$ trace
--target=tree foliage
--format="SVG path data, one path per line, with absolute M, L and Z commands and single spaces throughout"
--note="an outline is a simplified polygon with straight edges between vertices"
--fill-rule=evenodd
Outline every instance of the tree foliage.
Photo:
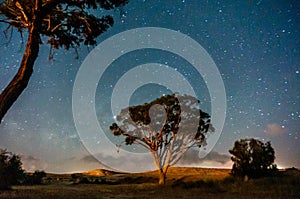
M 39 52 L 39 47 L 42 42 L 41 38 L 45 39 L 50 46 L 50 59 L 52 56 L 52 49 L 57 49 L 63 47 L 66 49 L 74 48 L 76 53 L 81 43 L 88 45 L 95 45 L 97 37 L 113 25 L 113 17 L 107 14 L 107 10 L 119 8 L 128 3 L 128 0 L 21 0 L 5 0 L 0 2 L 0 21 L 8 25 L 7 30 L 17 30 L 22 34 L 26 30 L 28 37 L 26 47 L 19 69 L 17 73 L 12 80 L 0 95 L 0 122 L 6 113 L 26 87 L 32 74 L 34 64 Z
M 32 185 L 37 185 L 42 184 L 44 176 L 45 178 L 46 176 L 46 175 L 45 171 L 41 171 L 37 170 L 33 173 L 32 174 L 28 174 L 26 175 L 26 179 L 25 184 Z
M 165 95 L 149 103 L 137 106 L 133 106 L 123 109 L 120 114 L 116 117 L 118 124 L 114 123 L 109 127 L 115 136 L 125 136 L 125 145 L 139 144 L 151 152 L 156 166 L 160 173 L 160 184 L 164 184 L 167 171 L 169 167 L 177 163 L 185 152 L 192 147 L 201 147 L 206 145 L 207 131 L 214 131 L 214 130 L 210 122 L 210 116 L 199 109 L 199 100 L 191 96 L 186 95 L 182 96 L 175 94 L 171 95 Z
M 24 179 L 24 175 L 25 177 L 24 171 L 22 168 L 22 163 L 19 156 L 6 151 L 7 150 L 0 149 L 0 190 L 7 189 L 8 189 L 13 185 L 20 184 Z
M 71 47 L 75 48 L 79 46 L 82 41 L 86 45 L 92 45 L 96 44 L 95 38 L 96 38 L 102 33 L 106 31 L 109 27 L 113 25 L 113 18 L 109 15 L 105 15 L 105 10 L 114 9 L 124 5 L 129 1 L 125 0 L 56 0 L 25 0 L 21 1 L 15 0 L 4 0 L 0 5 L 0 14 L 3 16 L 1 21 L 7 23 L 11 27 L 15 28 L 21 32 L 29 28 L 34 25 L 33 22 L 37 19 L 36 27 L 35 27 L 40 36 L 48 36 L 48 43 L 54 48 L 64 47 L 68 49 Z M 97 10 L 99 13 L 92 14 L 91 9 Z
M 269 142 L 264 143 L 258 140 L 252 138 L 250 139 L 242 139 L 235 142 L 233 149 L 229 150 L 229 153 L 232 154 L 231 160 L 233 161 L 232 174 L 235 176 L 245 177 L 246 176 L 254 178 L 263 176 L 267 175 L 271 171 L 276 170 L 276 165 L 274 164 L 275 156 L 275 152 L 271 145 L 271 143 Z

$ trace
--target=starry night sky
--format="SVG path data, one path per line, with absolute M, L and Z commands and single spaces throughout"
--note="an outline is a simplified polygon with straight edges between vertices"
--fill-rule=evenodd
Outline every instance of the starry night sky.
M 198 42 L 210 55 L 216 64 L 222 76 L 225 86 L 227 98 L 227 114 L 225 124 L 221 135 L 213 150 L 216 164 L 212 164 L 214 160 L 212 153 L 208 161 L 200 161 L 199 166 L 212 166 L 227 167 L 231 165 L 230 161 L 220 161 L 233 145 L 234 141 L 243 138 L 251 137 L 258 138 L 263 141 L 270 141 L 275 150 L 276 164 L 280 167 L 300 167 L 300 58 L 300 2 L 296 0 L 292 1 L 281 0 L 277 1 L 268 0 L 240 1 L 163 0 L 132 0 L 123 9 L 111 12 L 115 19 L 114 26 L 98 38 L 98 43 L 120 32 L 134 28 L 145 27 L 162 27 L 178 31 L 189 36 Z M 72 113 L 72 91 L 76 74 L 82 62 L 91 49 L 83 46 L 79 49 L 79 59 L 75 59 L 76 55 L 74 51 L 56 50 L 53 60 L 48 61 L 49 47 L 45 43 L 41 48 L 30 83 L 26 89 L 4 118 L 0 126 L 0 148 L 6 148 L 10 151 L 21 154 L 26 170 L 42 169 L 54 172 L 68 172 L 86 170 L 98 168 L 99 164 L 87 151 L 82 144 L 75 128 Z M 108 110 L 110 99 L 111 87 L 130 66 L 153 62 L 171 65 L 175 68 L 193 83 L 205 110 L 209 111 L 209 95 L 203 82 L 199 84 L 195 83 L 203 81 L 187 65 L 184 61 L 172 54 L 162 53 L 155 50 L 149 51 L 142 50 L 122 57 L 106 72 L 105 78 L 97 89 L 96 100 L 97 113 L 108 113 L 98 117 L 99 121 L 109 126 L 108 122 L 112 121 Z M 16 30 L 10 42 L 6 45 L 7 39 L 2 32 L 5 28 L 5 24 L 0 24 L 0 69 L 0 89 L 4 89 L 16 72 L 25 47 Z M 144 103 L 163 93 L 167 89 L 151 85 L 138 90 L 132 98 L 132 103 Z

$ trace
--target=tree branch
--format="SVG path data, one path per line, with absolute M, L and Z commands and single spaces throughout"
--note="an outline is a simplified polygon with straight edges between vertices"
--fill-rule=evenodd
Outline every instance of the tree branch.
M 92 31 L 90 25 L 86 19 L 87 18 L 81 17 L 80 16 L 81 21 L 82 19 L 86 25 L 89 32 L 91 33 Z
M 173 150 L 172 152 L 175 140 L 175 135 L 173 131 L 172 133 L 172 139 L 168 152 L 167 159 L 165 161 L 165 165 L 167 165 L 168 167 L 171 158 L 172 156 Z
M 157 157 L 157 152 L 155 151 L 151 151 L 151 153 L 153 157 L 155 164 L 156 167 L 159 171 L 161 168 L 159 162 L 158 155 Z
M 164 146 L 165 151 L 164 149 L 163 152 L 160 156 L 161 161 L 162 165 L 161 163 L 162 166 L 165 165 L 166 160 L 167 156 L 168 153 L 165 153 L 169 151 L 169 148 L 165 147 Z
M 0 23 L 1 22 L 11 25 L 10 21 L 8 21 L 0 19 Z
M 143 144 L 145 143 L 139 140 L 135 141 L 138 142 L 136 143 L 142 146 L 148 150 L 150 150 L 149 146 L 145 144 Z
M 61 23 L 57 25 L 50 31 L 53 32 L 58 28 L 63 25 L 61 24 L 63 23 Z M 50 22 L 49 21 L 49 23 L 50 23 Z
M 39 50 L 39 44 L 40 38 L 36 28 L 35 29 L 35 25 L 32 25 L 30 29 L 29 30 L 28 38 L 26 48 L 21 62 L 20 67 L 17 73 L 9 84 L 3 91 L 0 95 L 0 123 L 5 114 L 21 94 L 26 87 L 29 81 L 31 75 L 32 75 L 34 63 L 37 57 Z M 34 18 L 33 24 L 35 24 L 36 22 Z
M 28 16 L 27 17 L 28 13 L 24 13 L 26 12 L 22 5 L 21 5 L 17 0 L 15 4 L 18 9 L 19 7 L 20 12 L 21 12 L 26 23 L 25 22 L 25 27 L 28 27 L 29 23 Z

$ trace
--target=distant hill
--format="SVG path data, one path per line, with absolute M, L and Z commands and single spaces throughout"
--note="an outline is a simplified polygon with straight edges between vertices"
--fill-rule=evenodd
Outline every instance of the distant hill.
M 104 176 L 108 176 L 118 174 L 123 174 L 125 173 L 117 172 L 113 171 L 104 169 L 94 169 L 96 170 L 86 171 L 88 172 L 84 172 L 81 174 L 88 176 L 98 176 L 96 177 Z
M 216 176 L 220 176 L 224 177 L 224 174 L 226 174 L 230 172 L 232 170 L 228 169 L 208 168 L 204 168 L 186 167 L 170 167 L 167 174 L 172 176 L 174 175 L 176 176 L 184 174 L 187 175 L 197 175 Z M 89 171 L 80 173 L 80 174 L 90 176 L 108 176 L 118 174 L 131 175 L 135 176 L 136 175 L 140 176 L 141 175 L 155 175 L 157 174 L 157 170 L 145 172 L 137 173 L 129 173 L 119 172 L 103 169 L 96 169 Z
M 174 180 L 187 181 L 196 181 L 200 179 L 218 179 L 222 180 L 230 175 L 230 169 L 225 169 L 205 168 L 183 167 L 172 167 L 168 169 L 167 180 L 169 182 Z M 102 169 L 96 169 L 91 171 L 80 173 L 76 173 L 79 175 L 89 177 L 105 177 L 107 182 L 116 183 L 157 183 L 158 172 L 156 170 L 147 172 L 137 173 L 124 173 L 118 172 Z

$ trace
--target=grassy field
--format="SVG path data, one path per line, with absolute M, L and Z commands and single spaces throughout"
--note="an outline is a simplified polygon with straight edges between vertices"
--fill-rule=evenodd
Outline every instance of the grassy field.
M 97 178 L 97 184 L 83 184 L 69 175 L 65 175 L 49 174 L 45 180 L 46 185 L 32 186 L 14 186 L 13 190 L 0 192 L 0 198 L 163 198 L 256 198 L 300 198 L 300 171 L 296 170 L 282 171 L 276 176 L 258 179 L 251 179 L 247 182 L 235 180 L 229 176 L 230 170 L 222 169 L 179 168 L 171 168 L 168 174 L 166 185 L 162 186 L 157 185 L 157 173 L 153 172 L 134 174 L 124 174 L 101 172 L 104 170 L 97 170 L 89 173 L 77 174 L 80 178 L 85 177 L 94 183 Z

